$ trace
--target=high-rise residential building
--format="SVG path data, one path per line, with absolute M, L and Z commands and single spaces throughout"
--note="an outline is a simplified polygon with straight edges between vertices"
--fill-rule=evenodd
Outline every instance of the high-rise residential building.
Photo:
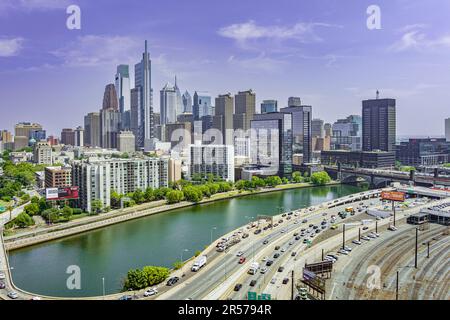
M 292 114 L 293 154 L 302 154 L 304 163 L 309 163 L 312 158 L 312 148 L 311 129 L 312 107 L 303 105 L 302 106 L 300 98 L 296 97 L 290 97 L 288 101 L 288 107 L 279 110 L 283 113 L 288 113 Z
M 42 125 L 35 123 L 23 122 L 15 125 L 15 131 L 14 135 L 17 136 L 22 136 L 27 138 L 28 140 L 30 136 L 30 131 L 34 130 L 38 131 L 43 129 Z
M 100 147 L 101 145 L 100 132 L 101 132 L 100 127 L 100 113 L 96 112 L 91 112 L 93 113 L 88 113 L 84 118 L 84 126 L 85 130 L 84 135 L 84 143 L 86 146 L 95 147 Z
M 130 131 L 121 131 L 118 136 L 118 149 L 120 152 L 133 153 L 135 150 L 136 143 L 135 142 L 135 138 L 134 134 Z
M 204 116 L 210 115 L 214 115 L 213 108 L 211 104 L 211 96 L 206 92 L 199 92 L 195 91 L 193 99 L 193 110 L 194 120 L 199 120 Z
M 188 113 L 192 113 L 193 111 L 193 103 L 192 98 L 188 91 L 186 90 L 184 94 L 182 96 L 183 112 Z
M 84 146 L 84 131 L 83 127 L 79 126 L 75 129 L 75 137 L 74 146 L 78 146 L 80 147 Z
M 168 182 L 174 182 L 178 181 L 182 179 L 182 168 L 181 170 L 182 165 L 182 161 L 177 159 L 173 159 L 171 158 L 169 159 L 168 168 Z
M 120 114 L 118 110 L 110 109 L 102 109 L 100 112 L 100 131 L 101 147 L 108 149 L 117 149 L 117 140 L 120 129 Z
M 346 150 L 357 151 L 362 150 L 362 117 L 358 115 L 351 115 L 344 119 L 339 119 L 333 124 L 332 129 L 332 133 L 331 148 L 334 150 Z
M 12 133 L 7 130 L 3 130 L 1 131 L 0 132 L 0 140 L 4 143 L 9 143 L 13 142 L 13 140 Z
M 57 188 L 72 187 L 72 169 L 70 166 L 64 167 L 59 166 L 55 167 L 46 167 L 44 171 L 45 188 Z
M 63 128 L 61 134 L 61 143 L 65 145 L 68 145 L 75 146 L 75 132 L 73 129 L 69 128 Z
M 188 174 L 190 179 L 195 175 L 200 175 L 205 178 L 209 174 L 217 176 L 226 181 L 234 182 L 234 154 L 233 145 L 206 144 L 208 145 L 198 143 L 189 145 L 189 150 L 188 163 L 189 167 Z
M 262 171 L 262 175 L 277 175 L 286 177 L 290 177 L 292 173 L 293 149 L 292 138 L 293 140 L 293 115 L 290 113 L 267 113 L 265 114 L 256 114 L 251 122 L 251 149 L 250 153 L 251 159 L 251 163 L 259 167 Z
M 445 119 L 445 134 L 446 140 L 450 142 L 450 118 L 446 118 L 448 119 Z
M 104 208 L 111 206 L 111 189 L 121 194 L 125 194 L 136 191 L 137 189 L 144 190 L 149 187 L 154 189 L 162 187 L 168 187 L 168 158 L 146 158 L 142 159 L 113 159 L 109 160 L 91 159 L 87 161 L 74 161 L 72 168 L 72 184 L 79 187 L 79 196 L 78 203 L 79 207 L 91 213 L 93 200 L 100 200 Z
M 106 110 L 111 109 L 118 111 L 119 111 L 118 104 L 118 102 L 116 90 L 114 84 L 107 84 L 105 88 L 103 101 L 102 110 Z
M 396 99 L 379 99 L 377 90 L 377 99 L 365 100 L 362 103 L 362 145 L 363 151 L 379 150 L 393 152 L 395 151 L 396 135 Z
M 160 124 L 165 125 L 163 124 L 174 123 L 177 121 L 177 110 L 179 109 L 178 104 L 177 91 L 174 86 L 169 83 L 167 83 L 160 92 Z
M 213 127 L 221 131 L 222 135 L 222 143 L 218 144 L 233 145 L 233 124 L 234 102 L 234 98 L 229 92 L 228 94 L 220 95 L 215 99 L 215 114 L 213 122 Z
M 317 118 L 311 120 L 311 135 L 314 139 L 314 137 L 318 138 L 322 138 L 325 136 L 324 127 L 324 121 L 321 119 L 317 119 Z
M 40 141 L 36 143 L 34 147 L 33 157 L 34 163 L 39 164 L 52 164 L 52 148 L 48 142 L 44 141 Z
M 146 147 L 154 137 L 153 98 L 153 94 L 151 86 L 151 65 L 150 54 L 148 53 L 147 40 L 145 42 L 145 49 L 141 61 L 135 65 L 135 88 L 138 90 L 132 91 L 132 109 L 134 101 L 134 113 L 136 114 L 131 116 L 133 123 L 133 118 L 138 121 L 137 126 L 133 132 L 136 136 L 136 143 L 139 148 L 146 148 Z M 133 93 L 135 96 L 133 99 Z
M 261 104 L 261 113 L 265 113 L 278 112 L 278 104 L 277 100 L 263 100 L 263 101 Z
M 417 166 L 433 166 L 448 163 L 450 158 L 450 142 L 447 142 L 445 138 L 423 138 L 421 139 L 410 139 L 406 142 L 400 142 L 400 144 L 396 146 L 396 160 L 400 162 L 403 165 L 419 167 Z
M 130 97 L 130 84 L 129 65 L 117 65 L 117 70 L 115 78 L 115 88 L 117 96 L 117 100 L 119 105 L 119 110 L 121 114 L 123 114 L 130 109 L 131 98 Z

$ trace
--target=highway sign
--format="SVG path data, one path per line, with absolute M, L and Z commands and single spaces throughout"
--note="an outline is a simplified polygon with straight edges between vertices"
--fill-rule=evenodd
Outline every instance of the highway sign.
M 255 292 L 248 292 L 248 300 L 257 300 L 257 293 Z
M 262 294 L 258 296 L 258 300 L 271 300 L 271 296 L 270 294 L 266 294 L 262 293 Z

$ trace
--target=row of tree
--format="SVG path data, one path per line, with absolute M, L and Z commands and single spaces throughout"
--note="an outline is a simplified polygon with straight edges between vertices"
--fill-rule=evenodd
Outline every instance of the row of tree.
M 126 277 L 124 281 L 123 288 L 125 290 L 138 290 L 146 288 L 151 286 L 156 285 L 164 281 L 169 276 L 170 272 L 168 268 L 162 267 L 146 266 L 141 269 L 135 269 L 129 270 Z

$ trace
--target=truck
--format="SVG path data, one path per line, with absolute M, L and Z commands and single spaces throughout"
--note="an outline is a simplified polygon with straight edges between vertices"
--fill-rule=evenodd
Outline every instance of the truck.
M 254 275 L 258 271 L 259 267 L 260 266 L 258 262 L 253 262 L 251 265 L 249 271 L 248 269 L 248 274 Z
M 194 263 L 191 269 L 191 271 L 196 272 L 202 267 L 206 264 L 207 260 L 207 256 L 205 255 L 201 255 L 203 256 L 198 257 Z

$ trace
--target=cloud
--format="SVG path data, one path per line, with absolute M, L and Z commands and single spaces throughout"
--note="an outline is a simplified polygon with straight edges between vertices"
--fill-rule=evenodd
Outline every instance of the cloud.
M 415 24 L 413 25 L 408 25 L 399 30 L 404 32 L 403 33 L 400 39 L 389 47 L 389 51 L 400 52 L 411 50 L 421 51 L 445 49 L 450 49 L 450 35 L 443 35 L 439 37 L 432 39 L 422 30 L 427 26 L 422 24 Z
M 64 0 L 0 0 L 0 11 L 15 10 L 25 11 L 29 11 L 38 10 L 43 11 L 59 9 L 63 9 L 67 8 L 70 4 L 75 4 L 74 1 Z
M 74 67 L 86 67 L 125 63 L 136 60 L 137 52 L 143 51 L 143 41 L 132 37 L 116 36 L 109 36 L 87 35 L 85 36 L 81 36 L 64 47 L 54 51 L 51 53 L 62 60 L 64 65 Z
M 19 37 L 15 38 L 9 39 L 0 39 L 0 57 L 8 57 L 17 56 L 21 50 L 24 39 Z
M 218 34 L 224 37 L 233 39 L 242 44 L 248 41 L 261 39 L 284 40 L 294 40 L 302 43 L 315 42 L 323 41 L 313 30 L 317 27 L 342 27 L 340 26 L 323 23 L 307 23 L 299 22 L 292 26 L 282 26 L 278 25 L 264 26 L 256 24 L 254 20 L 249 21 L 244 23 L 238 23 L 223 27 L 218 30 Z
M 258 73 L 262 72 L 265 73 L 277 73 L 282 71 L 287 65 L 285 61 L 276 59 L 268 57 L 264 52 L 255 57 L 245 58 L 239 58 L 233 55 L 229 57 L 227 62 L 232 66 L 236 67 L 239 69 L 245 69 L 246 71 L 250 71 Z

